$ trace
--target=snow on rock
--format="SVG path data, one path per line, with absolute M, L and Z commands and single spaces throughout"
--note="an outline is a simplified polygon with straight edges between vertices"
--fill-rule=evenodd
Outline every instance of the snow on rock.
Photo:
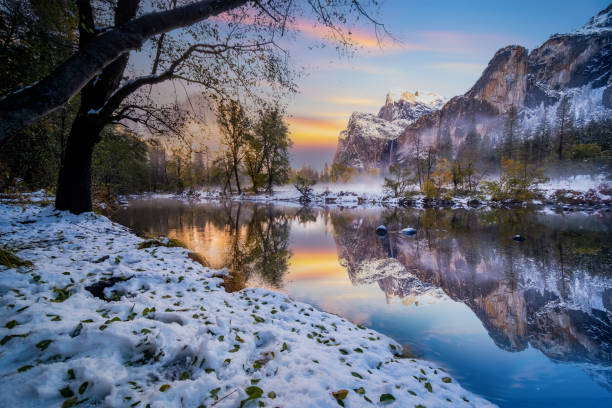
M 401 262 L 394 258 L 382 258 L 378 259 L 371 259 L 360 263 L 351 276 L 352 282 L 353 284 L 358 285 L 370 284 L 375 283 L 385 278 L 390 277 L 397 279 L 415 278 L 413 277 L 415 276 L 409 273 Z
M 411 122 L 426 114 L 439 109 L 447 102 L 446 98 L 430 92 L 417 91 L 414 93 L 406 91 L 398 95 L 391 93 L 387 93 L 385 105 L 379 111 L 378 117 L 389 121 L 402 120 L 408 120 Z
M 612 31 L 612 3 L 607 8 L 601 11 L 595 16 L 592 17 L 589 22 L 579 29 L 574 32 L 574 34 L 589 35 L 594 34 L 598 34 L 607 31 Z
M 341 132 L 338 138 L 338 145 L 334 159 L 334 163 L 341 163 L 345 165 L 364 169 L 384 166 L 393 150 L 394 144 L 407 127 L 421 117 L 441 108 L 446 101 L 443 97 L 435 94 L 416 91 L 415 93 L 404 92 L 398 97 L 388 94 L 384 105 L 376 116 L 369 113 L 354 112 L 351 116 L 345 130 Z
M 358 135 L 365 138 L 382 139 L 388 140 L 397 138 L 403 131 L 410 122 L 409 120 L 400 119 L 393 121 L 386 120 L 372 114 L 359 112 L 354 112 L 351 116 L 346 129 L 339 134 L 339 140 L 343 140 L 349 137 L 353 134 Z
M 376 407 L 381 400 L 390 400 L 389 406 L 492 406 L 459 386 L 443 370 L 425 361 L 396 358 L 401 347 L 388 337 L 270 291 L 255 288 L 227 294 L 221 285 L 220 271 L 206 268 L 188 258 L 186 248 L 159 246 L 137 249 L 143 240 L 105 218 L 88 212 L 78 216 L 32 205 L 20 206 L 0 203 L 0 233 L 2 245 L 12 249 L 21 258 L 32 261 L 35 266 L 8 269 L 0 265 L 0 388 L 5 406 L 35 407 L 62 406 L 156 407 L 241 406 L 279 406 L 334 407 L 339 397 L 347 407 L 367 406 L 370 399 Z M 110 302 L 93 296 L 85 287 L 105 280 L 110 285 L 103 292 Z

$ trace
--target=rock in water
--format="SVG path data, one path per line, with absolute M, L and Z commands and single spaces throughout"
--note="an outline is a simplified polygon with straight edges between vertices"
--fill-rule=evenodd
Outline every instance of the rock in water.
M 410 227 L 403 229 L 401 231 L 402 234 L 410 236 L 416 234 L 416 230 L 414 228 Z
M 387 233 L 387 228 L 383 225 L 381 225 L 376 228 L 376 234 L 380 236 L 385 236 Z
M 512 238 L 514 241 L 521 242 L 525 240 L 526 239 L 522 236 L 518 234 L 516 235 Z

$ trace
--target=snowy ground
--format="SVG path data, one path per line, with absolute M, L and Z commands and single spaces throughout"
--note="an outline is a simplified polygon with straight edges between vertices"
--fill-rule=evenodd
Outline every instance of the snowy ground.
M 186 249 L 154 245 L 138 250 L 143 240 L 103 217 L 89 213 L 78 216 L 57 212 L 50 206 L 4 204 L 0 204 L 0 246 L 12 249 L 23 259 L 33 262 L 33 266 L 0 269 L 0 387 L 4 406 L 35 407 L 59 406 L 162 407 L 221 407 L 266 406 L 275 407 L 394 406 L 398 407 L 491 406 L 488 402 L 461 388 L 445 371 L 429 362 L 396 357 L 400 345 L 383 335 L 292 300 L 283 295 L 258 288 L 228 294 L 221 285 L 220 271 L 208 269 L 191 260 Z M 112 278 L 118 282 L 104 290 L 105 300 L 93 296 L 85 287 Z

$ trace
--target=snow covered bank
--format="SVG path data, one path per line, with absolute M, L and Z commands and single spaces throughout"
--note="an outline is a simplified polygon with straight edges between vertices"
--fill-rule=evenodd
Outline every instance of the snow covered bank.
M 76 216 L 33 205 L 21 206 L 0 203 L 0 243 L 35 265 L 0 269 L 0 387 L 4 405 L 26 407 L 62 406 L 163 407 L 234 407 L 239 406 L 304 407 L 389 405 L 398 407 L 487 406 L 491 404 L 461 388 L 445 371 L 429 362 L 399 358 L 400 346 L 389 338 L 273 292 L 260 289 L 249 289 L 234 293 L 224 292 L 218 272 L 193 262 L 184 248 L 148 245 L 138 249 L 143 240 L 105 218 L 90 213 Z
M 481 208 L 528 205 L 545 210 L 557 209 L 564 211 L 585 211 L 589 212 L 609 209 L 612 205 L 612 180 L 603 175 L 586 176 L 582 175 L 568 178 L 551 179 L 538 187 L 543 199 L 525 203 L 508 203 L 491 201 L 491 197 L 482 192 L 467 196 L 452 196 L 450 200 L 426 200 L 423 194 L 415 193 L 409 201 L 403 201 L 389 196 L 383 190 L 380 180 L 374 178 L 362 183 L 334 184 L 317 184 L 313 189 L 312 206 L 379 207 L 409 206 L 414 208 L 437 207 L 468 208 Z M 228 200 L 291 204 L 300 205 L 300 194 L 291 184 L 275 188 L 273 194 L 261 193 L 262 194 L 223 195 L 220 190 L 185 192 L 178 194 L 152 194 L 151 198 L 175 198 L 193 201 Z M 414 186 L 413 191 L 418 191 L 418 187 Z

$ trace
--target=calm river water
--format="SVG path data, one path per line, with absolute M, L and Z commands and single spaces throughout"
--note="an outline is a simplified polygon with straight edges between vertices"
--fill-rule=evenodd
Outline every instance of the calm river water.
M 469 211 L 465 210 L 363 209 L 312 209 L 233 202 L 192 204 L 170 199 L 138 199 L 114 215 L 115 220 L 140 232 L 180 239 L 205 258 L 212 268 L 229 268 L 228 291 L 254 285 L 270 288 L 377 330 L 406 345 L 413 354 L 445 366 L 464 387 L 504 407 L 612 407 L 612 216 L 541 214 L 520 210 Z M 386 237 L 379 238 L 374 229 L 382 223 L 390 229 Z M 405 227 L 417 228 L 416 235 L 406 236 L 398 232 Z M 518 243 L 510 238 L 519 233 L 527 239 Z

